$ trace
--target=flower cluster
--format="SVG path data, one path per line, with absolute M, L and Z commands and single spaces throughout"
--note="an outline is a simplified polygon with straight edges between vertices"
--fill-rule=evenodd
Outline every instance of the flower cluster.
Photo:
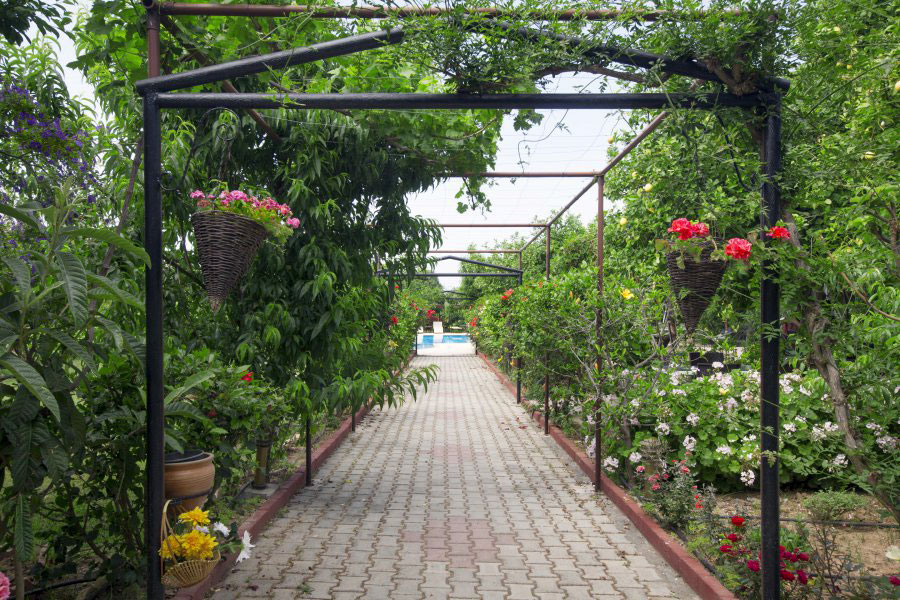
M 169 534 L 162 540 L 159 553 L 162 558 L 173 562 L 203 560 L 212 560 L 218 548 L 237 549 L 237 538 L 235 526 L 229 527 L 220 522 L 213 523 L 209 517 L 209 512 L 197 507 L 178 516 L 179 531 Z M 252 546 L 249 535 L 246 531 L 240 543 L 241 551 L 238 557 L 238 562 L 250 557 L 249 550 Z
M 514 291 L 514 290 L 510 288 L 501 296 L 501 300 L 505 301 L 510 299 L 509 298 L 513 295 Z
M 10 596 L 11 591 L 10 582 L 8 578 L 4 573 L 0 572 L 0 600 L 7 600 Z
M 678 218 L 673 220 L 671 226 L 666 230 L 670 233 L 675 233 L 679 240 L 685 241 L 693 238 L 709 236 L 709 229 L 707 224 L 700 222 L 694 223 L 685 218 Z
M 199 211 L 221 210 L 249 218 L 263 225 L 267 230 L 279 243 L 284 243 L 290 236 L 293 230 L 300 226 L 299 218 L 294 217 L 289 205 L 281 204 L 269 197 L 260 198 L 239 190 L 223 190 L 217 195 L 207 194 L 200 190 L 195 190 L 189 196 L 195 200 Z
M 745 533 L 746 519 L 740 516 L 732 516 L 731 521 L 731 530 L 723 536 L 722 542 L 718 549 L 721 556 L 725 559 L 744 566 L 752 577 L 757 578 L 761 570 L 760 554 L 757 550 L 755 559 L 753 550 Z M 784 546 L 780 546 L 780 578 L 786 582 L 796 582 L 802 585 L 807 585 L 812 577 L 803 567 L 803 563 L 809 563 L 810 555 L 796 548 L 792 551 L 787 550 Z
M 724 251 L 726 255 L 736 260 L 749 260 L 751 249 L 751 244 L 748 240 L 741 238 L 730 238 L 727 243 Z

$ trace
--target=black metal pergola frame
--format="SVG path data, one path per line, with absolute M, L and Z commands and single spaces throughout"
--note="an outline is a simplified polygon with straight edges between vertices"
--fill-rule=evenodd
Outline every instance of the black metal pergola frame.
M 164 490 L 164 414 L 162 240 L 162 153 L 161 110 L 192 108 L 270 109 L 430 109 L 650 109 L 681 108 L 703 110 L 734 107 L 757 112 L 765 117 L 764 165 L 760 226 L 763 233 L 780 217 L 780 195 L 777 181 L 781 168 L 781 97 L 790 84 L 785 79 L 762 78 L 760 92 L 741 96 L 725 93 L 517 94 L 430 94 L 384 93 L 342 94 L 172 93 L 182 89 L 354 53 L 403 42 L 403 29 L 394 28 L 204 67 L 169 75 L 159 76 L 159 7 L 154 0 L 144 0 L 148 8 L 148 41 L 151 77 L 135 84 L 143 99 L 144 169 L 144 245 L 152 264 L 145 270 L 146 284 L 147 471 L 145 517 L 147 553 L 147 599 L 161 600 L 163 596 L 159 550 Z M 776 600 L 780 597 L 778 460 L 773 458 L 778 450 L 779 412 L 779 338 L 776 332 L 779 319 L 779 288 L 774 264 L 764 261 L 761 293 L 761 457 L 760 464 L 763 599 Z M 676 59 L 631 49 L 597 45 L 592 57 L 639 68 L 657 68 L 665 73 L 721 83 L 720 79 L 703 65 L 692 59 Z M 508 29 L 507 35 L 540 36 L 546 33 L 528 29 Z M 446 276 L 510 276 L 506 273 L 450 274 Z M 602 282 L 602 244 L 598 246 L 599 277 Z

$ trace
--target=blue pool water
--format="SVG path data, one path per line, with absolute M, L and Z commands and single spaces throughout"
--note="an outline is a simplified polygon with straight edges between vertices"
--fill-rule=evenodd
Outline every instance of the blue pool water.
M 441 342 L 437 345 L 444 344 L 470 343 L 469 334 L 443 334 Z M 422 336 L 422 340 L 419 347 L 435 347 L 434 334 L 427 334 Z

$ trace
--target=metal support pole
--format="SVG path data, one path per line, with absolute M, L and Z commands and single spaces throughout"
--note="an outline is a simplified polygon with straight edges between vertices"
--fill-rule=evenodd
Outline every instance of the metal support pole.
M 544 382 L 544 433 L 549 435 L 550 415 L 550 382 L 549 373 L 545 373 Z M 550 275 L 551 229 L 549 224 L 545 229 L 546 238 L 545 261 L 545 275 L 548 282 Z M 549 356 L 545 353 L 544 359 L 545 361 L 545 370 L 549 365 Z
M 596 321 L 595 325 L 596 329 L 598 388 L 594 409 L 594 478 L 595 490 L 599 492 L 601 488 L 601 452 L 602 448 L 601 437 L 602 430 L 601 425 L 602 379 L 601 375 L 602 359 L 600 349 L 601 339 L 604 266 L 604 232 L 605 226 L 604 203 L 604 195 L 605 177 L 600 177 L 598 183 L 597 210 L 597 263 L 598 269 L 597 282 L 598 300 L 601 304 L 597 308 L 595 317 Z
M 160 7 L 154 3 L 147 5 L 147 1 L 145 0 L 145 4 L 147 7 L 147 24 L 146 29 L 147 37 L 148 59 L 148 77 L 158 77 L 161 73 L 160 27 Z
M 311 421 L 312 415 L 310 414 L 306 416 L 305 425 L 305 444 L 306 448 L 305 455 L 305 471 L 306 486 L 312 486 L 312 448 Z
M 521 370 L 522 361 L 521 357 L 516 357 L 516 386 L 517 404 L 522 404 L 522 393 Z M 518 278 L 518 286 L 521 288 L 523 278 L 522 273 L 522 255 L 520 251 L 518 258 L 519 273 Z
M 161 577 L 161 560 L 159 554 L 164 493 L 164 411 L 162 254 L 162 206 L 160 180 L 161 166 L 161 123 L 156 94 L 148 94 L 143 101 L 144 149 L 144 247 L 150 258 L 150 266 L 145 269 L 146 293 L 145 297 L 146 339 L 146 447 L 145 534 L 147 558 L 147 600 L 162 600 L 164 593 Z
M 777 458 L 779 430 L 779 366 L 780 318 L 778 274 L 773 261 L 763 261 L 763 277 L 761 283 L 761 394 L 761 457 L 760 461 L 762 596 L 763 600 L 778 600 L 780 596 L 780 532 L 779 467 Z M 777 178 L 781 169 L 781 99 L 779 95 L 768 108 L 765 136 L 765 174 L 762 187 L 762 208 L 760 222 L 763 240 L 767 238 L 765 231 L 777 222 L 780 216 L 780 195 Z

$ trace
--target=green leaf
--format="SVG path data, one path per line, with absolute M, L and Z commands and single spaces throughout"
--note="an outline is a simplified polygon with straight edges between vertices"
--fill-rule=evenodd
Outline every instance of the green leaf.
M 12 205 L 0 203 L 0 214 L 4 214 L 8 216 L 28 224 L 31 227 L 40 231 L 40 223 L 31 212 L 11 206 Z
M 60 415 L 58 403 L 53 395 L 50 391 L 43 377 L 30 365 L 18 357 L 12 354 L 7 354 L 0 358 L 0 366 L 8 370 L 23 385 L 48 408 L 58 422 Z
M 164 404 L 168 405 L 173 402 L 198 385 L 210 379 L 215 376 L 215 372 L 211 370 L 208 370 L 195 374 L 187 380 L 179 387 L 173 390 L 165 397 Z
M 89 370 L 94 371 L 97 367 L 91 354 L 80 344 L 65 332 L 54 330 L 40 330 L 40 332 L 55 340 L 77 357 Z
M 31 283 L 31 267 L 23 260 L 17 257 L 5 256 L 1 258 L 12 272 L 16 282 L 19 297 L 24 304 L 31 295 L 32 286 Z
M 83 265 L 77 257 L 71 254 L 63 252 L 57 252 L 60 268 L 61 277 L 68 300 L 69 307 L 76 322 L 81 323 L 87 318 L 87 276 Z
M 129 292 L 123 290 L 116 286 L 114 282 L 105 277 L 88 272 L 87 277 L 88 281 L 105 289 L 110 292 L 113 296 L 121 302 L 133 307 L 143 312 L 144 308 L 144 302 Z
M 146 251 L 118 233 L 111 229 L 77 228 L 73 229 L 67 229 L 60 232 L 62 237 L 69 237 L 92 238 L 117 247 L 125 252 L 132 257 L 141 260 L 147 267 L 151 266 L 150 258 Z
M 23 494 L 18 494 L 17 499 L 15 516 L 14 537 L 15 548 L 19 559 L 26 562 L 32 560 L 34 551 L 34 538 L 32 522 L 31 508 Z

